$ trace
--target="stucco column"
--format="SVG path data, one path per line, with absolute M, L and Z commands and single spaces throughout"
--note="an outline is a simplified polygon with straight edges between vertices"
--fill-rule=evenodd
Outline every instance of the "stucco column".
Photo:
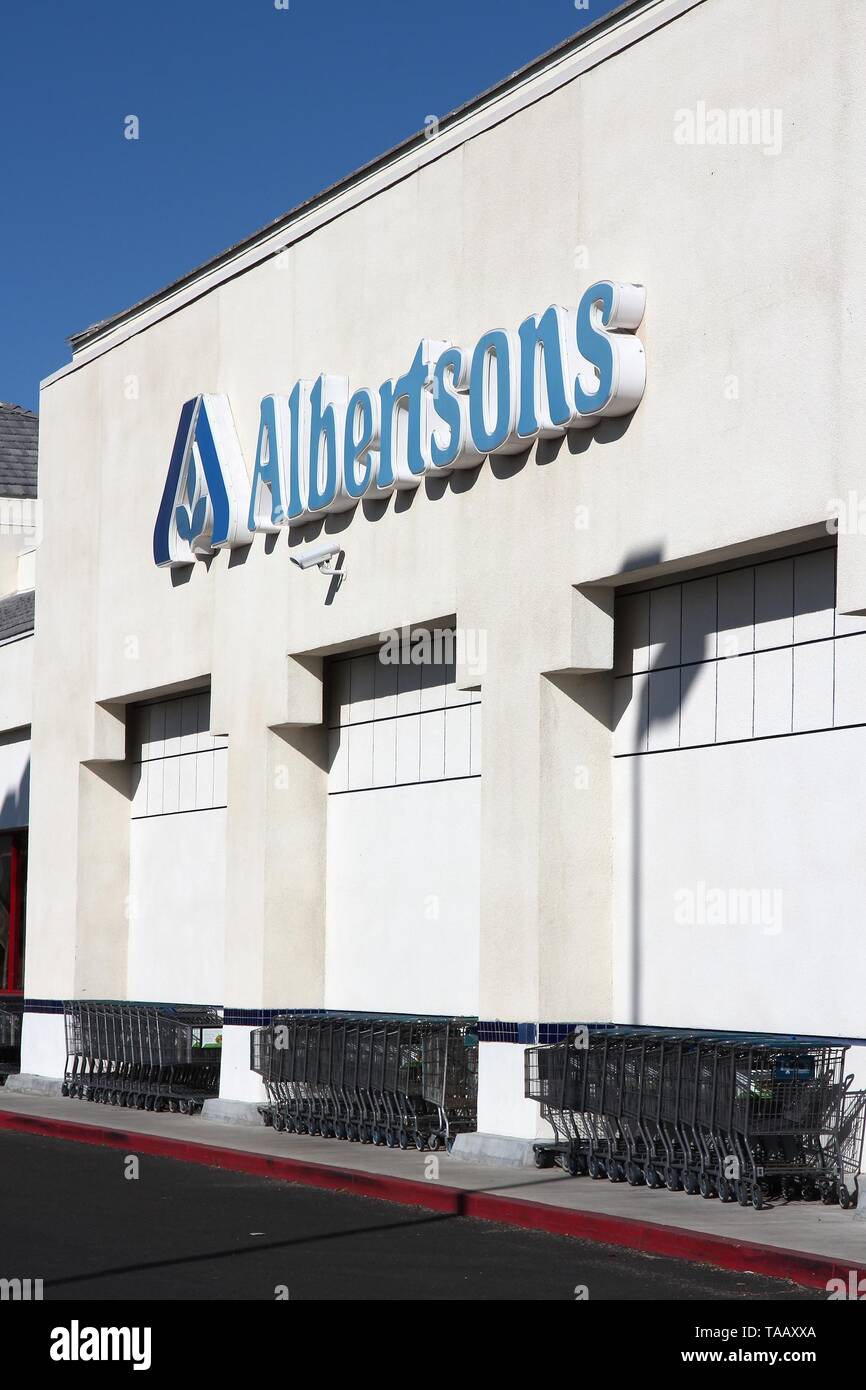
M 486 1022 L 529 1024 L 610 1018 L 611 1003 L 612 845 L 611 796 L 611 708 L 612 604 L 601 598 L 588 605 L 566 584 L 554 599 L 542 595 L 536 615 L 523 606 L 490 636 L 491 663 L 483 685 L 480 1017 Z M 523 1057 L 528 1028 L 517 1042 L 486 1041 L 481 1044 L 478 1131 L 528 1138 L 540 1133 L 538 1106 L 523 1099 Z
M 226 841 L 225 1003 L 227 1011 L 321 1007 L 324 993 L 327 769 L 326 732 L 322 724 L 321 664 L 301 668 L 289 657 L 280 687 L 285 695 L 278 709 L 265 705 L 251 688 L 246 699 L 232 706 L 238 713 L 229 730 L 229 790 Z M 246 1012 L 240 1022 L 228 1022 L 224 1029 L 221 1099 L 250 1102 L 263 1098 L 259 1081 L 249 1070 L 249 1032 L 257 1020 Z

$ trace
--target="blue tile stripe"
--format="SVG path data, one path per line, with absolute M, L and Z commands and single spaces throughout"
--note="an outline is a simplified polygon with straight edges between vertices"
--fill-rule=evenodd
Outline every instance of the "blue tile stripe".
M 526 1022 L 499 1020 L 479 1020 L 477 1026 L 479 1041 L 487 1043 L 505 1043 L 524 1046 L 537 1043 L 543 1045 L 559 1042 L 579 1026 L 586 1026 L 591 1030 L 611 1027 L 628 1028 L 637 1026 L 609 1021 L 594 1022 L 584 1025 L 577 1022 Z M 222 1010 L 224 1026 L 265 1027 L 277 1017 L 300 1016 L 372 1018 L 407 1021 L 418 1018 L 419 1014 L 288 1007 L 256 1008 L 212 1005 L 204 1006 Z M 763 1035 L 767 1040 L 783 1043 L 866 1047 L 866 1037 L 821 1035 L 769 1032 Z M 697 1032 L 707 1037 L 755 1037 L 738 1030 L 703 1029 L 696 1025 L 690 1028 L 675 1028 L 668 1025 L 641 1024 L 641 1030 L 686 1036 Z M 24 1013 L 63 1015 L 64 1000 L 24 998 Z M 422 1015 L 432 1021 L 445 1021 L 450 1015 Z M 151 1004 L 155 1001 L 122 1001 Z

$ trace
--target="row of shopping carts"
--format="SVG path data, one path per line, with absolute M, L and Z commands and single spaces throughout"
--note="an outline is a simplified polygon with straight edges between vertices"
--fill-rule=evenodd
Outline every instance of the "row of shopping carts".
M 404 1148 L 451 1148 L 457 1133 L 475 1131 L 477 1110 L 478 1048 L 477 1024 L 470 1019 L 406 1020 L 293 1015 L 279 1018 L 251 1034 L 251 1069 L 263 1078 L 269 1104 L 260 1108 L 265 1122 L 280 1130 Z
M 0 1001 L 0 1086 L 4 1085 L 8 1076 L 19 1072 L 20 1060 L 21 1032 L 23 1005 L 21 1000 Z
M 200 1110 L 205 1100 L 219 1093 L 221 1046 L 208 1038 L 223 1027 L 219 1010 L 190 1006 L 148 1005 L 118 1002 L 76 1000 L 65 1003 L 67 1059 L 62 1093 L 66 1096 L 123 1107 L 193 1114 Z
M 569 1173 L 695 1193 L 758 1208 L 775 1199 L 818 1200 L 846 1208 L 856 1205 L 866 1117 L 866 1092 L 851 1090 L 852 1077 L 845 1075 L 845 1046 L 786 1044 L 766 1038 L 687 1037 L 637 1030 L 579 1028 L 558 1043 L 526 1049 L 525 1096 L 537 1102 L 556 1139 L 535 1144 L 536 1163 L 542 1168 L 557 1163 Z

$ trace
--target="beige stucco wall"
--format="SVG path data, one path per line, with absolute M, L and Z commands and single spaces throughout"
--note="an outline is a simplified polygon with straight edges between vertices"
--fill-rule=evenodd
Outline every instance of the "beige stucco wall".
M 37 997 L 118 993 L 125 977 L 128 793 L 115 761 L 123 756 L 123 702 L 211 675 L 214 729 L 230 735 L 225 977 L 233 1006 L 321 1004 L 324 984 L 325 779 L 317 660 L 301 668 L 292 657 L 342 648 L 402 623 L 448 616 L 487 633 L 481 821 L 481 1017 L 514 1019 L 607 1017 L 611 1014 L 612 854 L 609 678 L 576 673 L 609 665 L 609 617 L 586 604 L 574 587 L 821 525 L 829 499 L 859 485 L 861 447 L 866 99 L 859 71 L 866 21 L 861 0 L 837 0 L 820 18 L 805 0 L 704 0 L 616 55 L 329 223 L 293 246 L 45 387 L 41 401 L 40 488 L 45 506 L 35 664 L 33 793 L 26 994 Z M 326 579 L 290 566 L 287 536 L 177 576 L 152 565 L 151 535 L 182 401 L 202 391 L 228 394 L 247 459 L 254 457 L 260 397 L 327 369 L 373 387 L 407 367 L 422 335 L 465 344 L 555 302 L 573 306 L 598 277 L 645 283 L 648 391 L 635 416 L 531 453 L 327 522 L 344 540 L 348 578 L 330 604 Z M 675 111 L 698 104 L 782 110 L 783 148 L 679 146 L 673 138 Z M 845 535 L 839 544 L 849 606 L 866 606 L 863 541 Z M 660 20 L 682 8 L 667 0 L 650 8 Z

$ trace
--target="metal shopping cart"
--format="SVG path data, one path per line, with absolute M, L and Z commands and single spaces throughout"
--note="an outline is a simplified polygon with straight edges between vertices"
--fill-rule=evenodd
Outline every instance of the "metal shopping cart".
M 119 1001 L 77 1001 L 65 1003 L 67 1055 L 62 1091 L 66 1096 L 131 1108 L 178 1111 L 192 1115 L 201 1109 L 205 1099 L 218 1094 L 221 1051 L 220 1042 L 207 1038 L 210 1033 L 218 1034 L 223 1022 L 219 1010 L 203 1007 L 135 1004 Z
M 792 1046 L 762 1036 L 732 1037 L 667 1034 L 637 1029 L 583 1029 L 554 1045 L 529 1048 L 526 1053 L 525 1094 L 538 1102 L 556 1137 L 534 1145 L 538 1166 L 559 1162 L 567 1171 L 662 1186 L 761 1208 L 768 1200 L 820 1199 L 847 1207 L 855 1204 L 866 1122 L 866 1093 L 851 1091 L 851 1078 L 844 1075 L 846 1048 L 818 1043 Z
M 21 1000 L 0 1001 L 0 1086 L 4 1085 L 8 1076 L 17 1073 L 20 1068 L 21 1029 L 22 1025 L 23 1004 Z
M 259 1108 L 265 1123 L 275 1128 L 403 1148 L 447 1145 L 450 1150 L 456 1134 L 476 1128 L 478 1039 L 473 1020 L 385 1019 L 350 1016 L 294 1016 L 276 1017 L 271 1024 L 250 1032 L 250 1067 L 263 1079 L 268 1101 Z M 79 1023 L 70 1019 L 70 1049 L 77 1040 L 72 1035 Z M 76 1062 L 70 1066 L 70 1077 L 79 1075 Z
M 435 1150 L 443 1143 L 450 1153 L 457 1134 L 474 1131 L 477 1126 L 478 1043 L 477 1023 L 468 1019 L 455 1019 L 444 1022 L 430 1023 L 422 1038 L 422 1096 L 438 1113 L 438 1126 L 427 1134 L 427 1143 Z

